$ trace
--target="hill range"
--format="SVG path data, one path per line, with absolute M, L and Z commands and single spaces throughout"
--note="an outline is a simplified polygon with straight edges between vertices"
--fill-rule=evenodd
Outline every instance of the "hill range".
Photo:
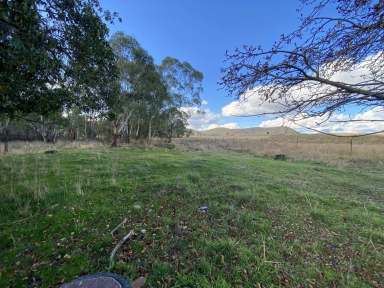
M 201 137 L 257 137 L 263 136 L 286 135 L 295 135 L 300 134 L 293 129 L 286 127 L 275 127 L 269 128 L 255 127 L 250 128 L 237 129 L 221 128 L 216 128 L 208 130 L 202 131 L 193 131 L 192 136 Z

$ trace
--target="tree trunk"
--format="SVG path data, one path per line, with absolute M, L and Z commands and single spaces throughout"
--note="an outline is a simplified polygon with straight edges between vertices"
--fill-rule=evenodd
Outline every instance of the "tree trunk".
M 126 130 L 127 135 L 126 140 L 129 145 L 130 142 L 130 128 L 131 124 L 130 126 L 129 122 L 127 122 L 127 132 Z
M 75 129 L 71 127 L 70 129 L 69 127 L 68 136 L 69 140 L 73 142 L 74 141 L 75 141 L 77 137 L 76 136 L 76 129 Z
M 147 143 L 149 144 L 151 143 L 152 129 L 152 117 L 151 117 L 148 124 L 148 136 Z
M 57 140 L 58 130 L 57 132 L 56 128 L 53 128 L 52 143 L 55 144 Z
M 42 136 L 43 143 L 47 143 L 47 141 L 45 133 L 43 133 Z
M 87 138 L 87 119 L 88 118 L 84 117 L 84 139 L 86 142 Z
M 8 128 L 9 120 L 7 120 L 5 121 L 4 134 L 4 154 L 7 154 L 9 151 L 9 132 Z
M 113 121 L 112 124 L 113 125 L 112 130 L 113 128 L 112 135 L 112 140 L 111 147 L 117 147 L 118 143 L 118 126 L 117 121 Z
M 168 143 L 171 143 L 172 142 L 173 130 L 173 126 L 171 123 L 169 128 L 168 135 Z
M 140 127 L 140 122 L 138 118 L 137 124 L 136 137 L 136 139 L 138 139 Z

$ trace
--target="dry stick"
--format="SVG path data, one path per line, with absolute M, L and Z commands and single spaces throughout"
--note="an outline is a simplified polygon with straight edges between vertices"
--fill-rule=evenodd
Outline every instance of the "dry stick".
M 120 247 L 128 240 L 130 240 L 133 235 L 134 237 L 134 230 L 132 230 L 122 238 L 115 247 L 112 251 L 110 257 L 110 261 L 109 270 L 111 270 L 113 268 L 114 264 L 114 259 L 115 255 Z
M 14 225 L 15 224 L 23 222 L 33 217 L 34 216 L 31 216 L 21 219 L 9 222 L 0 223 L 0 226 Z
M 266 260 L 266 253 L 265 240 L 263 240 L 263 253 L 264 263 Z
M 119 224 L 110 232 L 113 237 L 113 235 L 121 226 L 122 226 L 127 222 L 127 218 L 123 218 L 125 219 Z

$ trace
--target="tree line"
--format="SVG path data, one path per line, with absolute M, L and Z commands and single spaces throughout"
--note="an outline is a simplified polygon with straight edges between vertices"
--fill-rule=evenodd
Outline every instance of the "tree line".
M 69 140 L 90 139 L 109 141 L 112 146 L 117 146 L 120 141 L 130 142 L 133 138 L 150 142 L 154 136 L 170 140 L 174 137 L 180 137 L 188 134 L 187 123 L 188 115 L 181 110 L 182 106 L 200 105 L 202 89 L 203 74 L 188 63 L 168 56 L 157 65 L 152 56 L 131 36 L 118 32 L 109 37 L 108 25 L 121 20 L 116 13 L 103 10 L 97 0 L 9 0 L 1 2 L 0 27 L 2 34 L 0 38 L 0 106 L 1 136 L 6 152 L 9 140 L 40 140 L 46 142 L 54 142 L 61 137 Z

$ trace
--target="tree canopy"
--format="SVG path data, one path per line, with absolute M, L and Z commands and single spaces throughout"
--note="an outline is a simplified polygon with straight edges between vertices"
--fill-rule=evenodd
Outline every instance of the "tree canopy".
M 97 0 L 7 0 L 1 2 L 0 23 L 2 34 L 0 40 L 0 63 L 1 67 L 0 80 L 0 113 L 12 117 L 16 114 L 23 114 L 34 112 L 43 115 L 76 105 L 83 110 L 97 110 L 104 106 L 107 98 L 112 96 L 114 87 L 106 84 L 112 83 L 116 75 L 115 58 L 107 40 L 108 30 L 105 21 L 112 21 L 118 16 L 102 10 Z

